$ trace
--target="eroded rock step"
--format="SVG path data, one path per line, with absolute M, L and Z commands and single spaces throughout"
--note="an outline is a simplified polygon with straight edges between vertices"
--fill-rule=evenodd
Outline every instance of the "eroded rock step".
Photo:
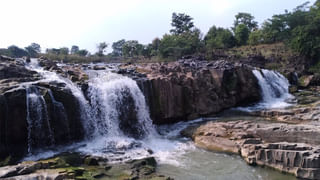
M 284 172 L 294 174 L 297 178 L 312 179 L 320 179 L 320 141 L 318 137 L 320 137 L 320 127 L 313 125 L 292 125 L 277 123 L 258 123 L 247 121 L 235 121 L 231 122 L 209 122 L 197 128 L 192 129 L 188 128 L 193 132 L 183 132 L 183 134 L 190 135 L 194 141 L 198 146 L 209 150 L 235 153 L 241 156 L 251 165 L 267 166 Z

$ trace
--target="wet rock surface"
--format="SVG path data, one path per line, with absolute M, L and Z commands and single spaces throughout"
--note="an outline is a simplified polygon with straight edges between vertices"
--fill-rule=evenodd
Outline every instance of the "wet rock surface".
M 292 106 L 284 109 L 260 110 L 262 111 L 251 112 L 250 114 L 257 116 L 266 117 L 267 119 L 276 121 L 289 123 L 292 124 L 292 123 L 296 124 L 310 122 L 318 122 L 320 119 L 320 98 L 319 91 L 320 91 L 319 87 L 313 87 L 306 90 L 300 90 L 293 93 L 295 95 L 296 101 Z
M 251 165 L 255 165 L 266 166 L 277 169 L 283 172 L 291 173 L 300 178 L 309 179 L 320 179 L 320 141 L 314 137 L 319 137 L 320 133 L 320 126 L 303 124 L 297 125 L 292 125 L 277 123 L 258 123 L 247 121 L 233 121 L 231 122 L 209 122 L 195 129 L 191 129 L 193 133 L 183 133 L 186 134 L 192 134 L 192 138 L 198 146 L 209 150 L 235 153 L 240 155 Z
M 14 59 L 1 56 L 0 67 L 0 160 L 10 157 L 10 162 L 13 162 L 22 157 L 27 151 L 29 142 L 28 141 L 28 136 L 33 138 L 32 146 L 37 147 L 55 145 L 59 145 L 79 140 L 83 137 L 84 132 L 80 118 L 79 103 L 77 99 L 73 96 L 71 91 L 68 89 L 66 84 L 54 81 L 51 82 L 39 81 L 41 78 L 40 74 L 25 67 L 26 62 L 22 59 Z M 27 94 L 31 90 L 38 93 L 39 98 L 43 98 L 44 104 L 34 105 L 36 107 L 31 111 L 42 111 L 42 116 L 37 118 L 43 120 L 32 126 L 40 126 L 45 127 L 40 131 L 35 130 L 28 134 L 28 129 L 30 125 L 27 120 L 28 113 Z M 53 67 L 48 69 L 52 69 L 59 70 L 55 63 L 49 61 L 44 65 Z M 50 137 L 51 132 L 55 137 Z M 54 142 L 50 142 L 50 138 L 53 139 Z M 51 126 L 49 129 L 47 121 Z
M 130 76 L 137 81 L 147 100 L 150 110 L 151 116 L 155 124 L 173 123 L 177 121 L 194 119 L 199 117 L 208 116 L 237 105 L 246 104 L 258 101 L 260 98 L 260 90 L 255 76 L 253 75 L 251 67 L 236 63 L 231 63 L 224 60 L 212 62 L 202 61 L 191 59 L 186 59 L 175 62 L 165 63 L 154 63 L 137 65 L 131 64 L 120 66 L 118 73 Z
M 107 159 L 101 157 L 97 157 L 79 154 L 80 153 L 63 153 L 52 158 L 36 161 L 26 161 L 12 166 L 0 167 L 0 178 L 5 180 L 40 179 L 56 180 L 57 179 L 75 179 L 79 180 L 86 179 L 104 179 L 108 180 L 115 179 L 119 180 L 132 179 L 172 180 L 170 178 L 156 173 L 156 168 L 157 164 L 154 158 L 152 157 L 136 160 L 129 161 L 121 164 L 109 164 Z

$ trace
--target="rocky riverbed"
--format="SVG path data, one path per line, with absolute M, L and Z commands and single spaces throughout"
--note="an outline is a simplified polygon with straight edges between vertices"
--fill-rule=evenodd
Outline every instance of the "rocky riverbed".
M 236 121 L 216 122 L 208 122 L 200 126 L 191 126 L 181 133 L 192 138 L 197 146 L 210 150 L 235 153 L 241 155 L 249 165 L 267 166 L 307 179 L 320 179 L 319 163 L 320 151 L 318 136 L 320 136 L 318 88 L 301 91 L 294 90 L 297 104 L 287 108 L 290 103 L 284 101 L 291 96 L 288 92 L 288 82 L 285 77 L 274 71 L 256 69 L 248 65 L 220 60 L 211 62 L 194 59 L 185 59 L 168 63 L 122 64 L 115 65 L 105 64 L 94 65 L 58 64 L 45 58 L 26 60 L 0 56 L 0 167 L 0 178 L 13 179 L 30 179 L 34 178 L 67 179 L 169 179 L 170 174 L 165 176 L 156 173 L 157 162 L 179 164 L 181 154 L 187 153 L 194 146 L 178 135 L 180 130 L 188 126 L 188 122 L 181 126 L 167 126 L 165 134 L 158 125 L 169 124 L 212 116 L 227 109 L 240 106 L 250 106 L 245 113 L 252 117 L 259 117 L 264 120 L 259 122 L 235 116 Z M 46 151 L 55 151 L 52 156 L 35 158 L 31 161 L 23 161 L 24 156 L 34 157 Z M 64 154 L 64 148 L 76 144 L 77 149 L 67 149 Z M 282 108 L 268 109 L 269 105 L 276 106 L 280 104 Z M 200 157 L 201 151 L 195 151 Z M 178 179 L 186 177 L 176 176 Z
M 313 87 L 312 91 L 306 90 L 296 93 L 298 101 L 297 105 L 283 109 L 265 110 L 252 112 L 248 112 L 248 114 L 266 119 L 263 121 L 248 121 L 240 117 L 236 118 L 232 121 L 221 122 L 213 121 L 204 124 L 200 126 L 193 126 L 182 131 L 182 134 L 188 137 L 191 137 L 197 146 L 213 151 L 227 152 L 240 155 L 249 165 L 267 166 L 278 170 L 282 172 L 294 174 L 296 177 L 304 179 L 320 179 L 320 143 L 319 139 L 320 135 L 319 110 L 319 101 L 311 101 L 307 103 L 298 99 L 305 99 L 306 93 L 310 99 L 316 99 L 318 95 Z

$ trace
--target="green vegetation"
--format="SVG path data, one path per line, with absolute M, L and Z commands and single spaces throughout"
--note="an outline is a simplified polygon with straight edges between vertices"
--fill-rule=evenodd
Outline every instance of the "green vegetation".
M 187 14 L 179 13 L 173 13 L 171 21 L 172 28 L 169 33 L 164 34 L 161 38 L 155 38 L 150 44 L 142 44 L 135 40 L 128 40 L 122 39 L 111 44 L 112 52 L 107 54 L 108 43 L 104 42 L 97 44 L 97 53 L 91 54 L 86 49 L 80 49 L 77 45 L 72 46 L 70 50 L 67 47 L 47 49 L 45 54 L 40 54 L 40 45 L 33 43 L 24 49 L 15 46 L 11 46 L 6 49 L 0 49 L 0 54 L 14 57 L 31 56 L 29 57 L 46 56 L 52 59 L 68 62 L 87 62 L 106 61 L 110 62 L 119 61 L 162 61 L 175 60 L 187 55 L 205 55 L 208 59 L 212 58 L 217 50 L 229 55 L 234 55 L 242 57 L 250 51 L 232 52 L 236 49 L 241 50 L 254 46 L 260 47 L 269 44 L 285 46 L 286 53 L 279 53 L 282 54 L 290 53 L 303 56 L 309 59 L 315 66 L 310 71 L 312 72 L 319 71 L 320 47 L 320 0 L 317 0 L 312 6 L 307 2 L 297 7 L 290 12 L 286 10 L 284 13 L 275 15 L 263 22 L 260 28 L 253 15 L 245 12 L 241 12 L 235 15 L 234 25 L 230 29 L 219 27 L 213 25 L 208 32 L 203 36 L 199 29 L 194 26 L 193 18 Z M 261 51 L 260 55 L 267 54 Z
M 211 27 L 204 39 L 204 41 L 205 45 L 208 50 L 216 48 L 223 48 L 221 49 L 231 48 L 235 46 L 236 45 L 236 41 L 231 31 L 227 29 L 221 28 L 217 28 L 216 26 L 212 26 L 214 27 Z

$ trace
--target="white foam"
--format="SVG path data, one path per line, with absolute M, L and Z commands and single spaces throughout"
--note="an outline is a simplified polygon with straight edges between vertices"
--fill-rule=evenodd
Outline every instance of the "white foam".
M 289 93 L 289 85 L 290 85 L 288 81 L 284 76 L 279 73 L 275 71 L 263 69 L 261 70 L 253 70 L 253 74 L 255 75 L 258 80 L 259 85 L 261 90 L 262 97 L 262 101 L 258 103 L 253 106 L 236 108 L 236 109 L 244 111 L 254 111 L 264 109 L 268 109 L 283 108 L 288 107 L 292 105 L 292 104 L 288 102 L 290 101 L 295 97 Z

